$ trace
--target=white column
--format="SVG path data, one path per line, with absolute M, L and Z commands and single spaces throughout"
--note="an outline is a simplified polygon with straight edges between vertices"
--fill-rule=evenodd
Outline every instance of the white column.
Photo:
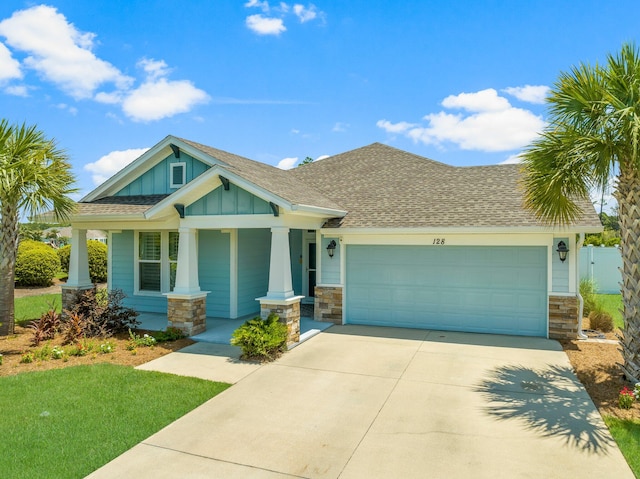
M 198 266 L 196 229 L 191 228 L 179 227 L 179 243 L 177 264 L 176 279 L 173 294 L 194 294 L 200 292 L 198 272 Z
M 267 298 L 277 300 L 284 300 L 294 297 L 292 282 L 290 253 L 289 242 L 289 228 L 285 227 L 271 227 L 271 245 L 270 260 L 269 283 Z
M 89 272 L 88 254 L 86 234 L 87 229 L 74 229 L 72 231 L 70 258 L 69 269 L 69 274 L 67 282 L 65 286 L 76 287 L 84 287 L 92 285 Z

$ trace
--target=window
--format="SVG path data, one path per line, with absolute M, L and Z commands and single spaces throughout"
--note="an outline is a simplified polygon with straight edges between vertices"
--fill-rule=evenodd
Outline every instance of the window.
M 138 232 L 137 243 L 136 293 L 160 293 L 174 290 L 176 276 L 179 236 L 179 232 Z
M 183 186 L 186 182 L 186 162 L 175 162 L 170 164 L 170 188 L 179 188 Z

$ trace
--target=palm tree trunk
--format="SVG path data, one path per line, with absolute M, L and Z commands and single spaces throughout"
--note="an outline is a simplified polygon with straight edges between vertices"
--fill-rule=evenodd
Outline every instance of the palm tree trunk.
M 621 290 L 622 294 L 624 323 L 623 334 L 620 341 L 624 364 L 620 366 L 627 378 L 634 382 L 640 381 L 640 176 L 640 172 L 631 168 L 622 168 L 618 180 L 618 186 L 615 195 L 619 205 L 619 214 L 621 234 L 621 253 L 623 262 Z
M 14 275 L 17 251 L 19 226 L 18 219 L 18 211 L 15 205 L 7 204 L 3 204 L 0 213 L 0 322 L 0 336 L 10 335 L 14 333 L 15 318 L 14 315 L 14 284 L 15 279 Z

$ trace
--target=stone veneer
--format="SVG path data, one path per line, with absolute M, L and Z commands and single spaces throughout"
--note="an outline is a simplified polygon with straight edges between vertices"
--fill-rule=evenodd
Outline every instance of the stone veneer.
M 192 298 L 182 298 L 168 297 L 168 326 L 177 328 L 184 332 L 186 335 L 191 336 L 199 334 L 206 330 L 206 296 Z
M 70 310 L 74 307 L 77 301 L 78 296 L 86 291 L 95 290 L 95 285 L 91 285 L 78 287 L 70 286 L 61 286 L 62 304 L 62 316 L 65 317 L 66 315 L 65 311 Z
M 576 339 L 579 333 L 578 329 L 579 325 L 578 318 L 578 298 L 575 296 L 549 296 L 549 337 L 552 339 Z
M 320 286 L 315 286 L 314 320 L 324 322 L 330 322 L 339 325 L 343 324 L 343 302 L 342 287 Z
M 299 296 L 296 300 L 290 301 L 282 301 L 282 304 L 278 301 L 269 302 L 268 300 L 262 300 L 260 304 L 261 311 L 260 315 L 263 320 L 267 318 L 271 312 L 278 315 L 281 322 L 287 326 L 287 345 L 293 344 L 300 341 L 300 300 Z

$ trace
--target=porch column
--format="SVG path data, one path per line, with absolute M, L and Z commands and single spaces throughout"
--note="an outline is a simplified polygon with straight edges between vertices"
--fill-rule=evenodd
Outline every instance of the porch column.
M 298 342 L 300 338 L 300 300 L 305 296 L 295 296 L 292 285 L 291 264 L 289 242 L 289 227 L 271 227 L 271 241 L 270 264 L 268 293 L 265 297 L 257 298 L 261 306 L 261 316 L 264 320 L 272 312 L 279 316 L 281 322 L 287 325 L 288 334 L 286 343 L 290 345 Z
M 86 229 L 81 229 L 73 228 L 72 231 L 69 270 L 68 278 L 66 284 L 62 286 L 62 306 L 63 310 L 72 308 L 75 302 L 78 293 L 94 288 L 90 278 L 89 269 Z
M 196 229 L 181 227 L 179 231 L 179 238 L 176 279 L 173 291 L 165 294 L 168 300 L 168 326 L 177 328 L 190 336 L 206 331 L 206 291 L 201 291 L 199 284 Z

